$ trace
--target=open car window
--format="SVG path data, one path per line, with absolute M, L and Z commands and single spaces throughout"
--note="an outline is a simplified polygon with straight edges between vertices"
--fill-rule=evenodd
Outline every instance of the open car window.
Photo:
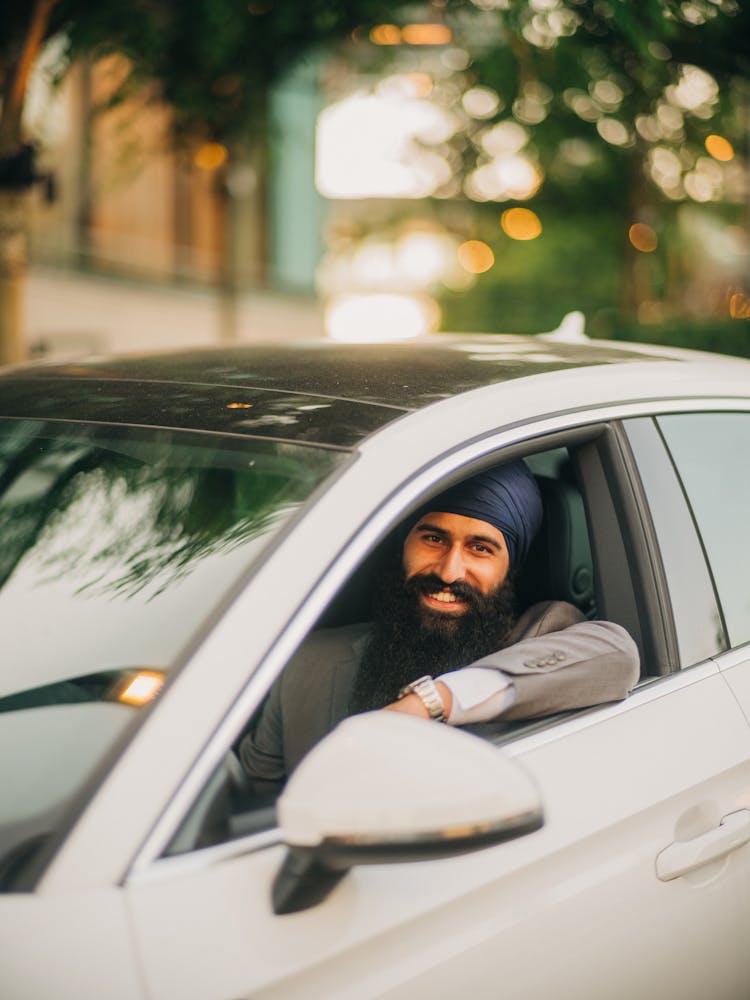
M 286 685 L 302 685 L 305 690 L 295 700 L 316 714 L 320 738 L 348 713 L 350 693 L 343 668 L 326 705 L 320 706 L 314 667 L 317 654 L 323 655 L 327 663 L 337 656 L 335 642 L 328 647 L 328 636 L 343 634 L 355 645 L 365 643 L 373 613 L 373 600 L 380 579 L 397 557 L 406 529 L 398 524 L 341 587 L 298 650 L 277 681 L 267 699 L 236 739 L 232 749 L 166 851 L 170 855 L 266 829 L 274 822 L 273 803 L 280 787 L 269 770 L 269 783 L 256 779 L 251 789 L 236 764 L 243 735 L 254 733 L 260 719 L 277 717 L 279 693 Z M 607 603 L 598 589 L 597 551 L 592 539 L 590 524 L 592 515 L 612 545 L 611 532 L 622 533 L 609 490 L 604 503 L 585 495 L 585 483 L 592 481 L 595 457 L 589 456 L 589 469 L 582 477 L 578 448 L 558 444 L 524 456 L 539 485 L 545 510 L 542 527 L 515 584 L 520 611 L 540 601 L 563 601 L 576 606 L 584 619 L 602 618 L 602 604 L 611 613 L 637 614 L 635 599 L 629 589 L 630 575 Z M 477 735 L 500 744 L 569 718 L 570 712 L 525 721 L 481 723 L 470 726 Z M 594 442 L 605 433 L 594 428 L 585 432 L 588 442 Z M 286 752 L 293 754 L 294 733 L 286 733 Z M 648 630 L 637 622 L 635 631 L 640 642 Z M 609 558 L 610 548 L 599 549 L 599 558 Z M 620 550 L 626 545 L 620 536 L 617 544 Z M 273 710 L 263 715 L 270 700 Z M 427 663 L 421 673 L 431 673 Z

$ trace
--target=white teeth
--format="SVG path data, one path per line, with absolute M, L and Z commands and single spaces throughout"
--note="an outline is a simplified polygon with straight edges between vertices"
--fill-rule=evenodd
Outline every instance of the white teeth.
M 458 600 L 455 595 L 449 592 L 439 592 L 429 595 L 434 599 L 444 603 L 454 603 Z

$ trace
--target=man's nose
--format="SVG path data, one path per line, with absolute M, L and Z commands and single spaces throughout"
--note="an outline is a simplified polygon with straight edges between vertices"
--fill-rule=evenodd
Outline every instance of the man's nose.
M 464 579 L 466 570 L 464 559 L 460 547 L 456 545 L 449 548 L 438 562 L 436 566 L 436 572 L 445 583 L 448 584 Z

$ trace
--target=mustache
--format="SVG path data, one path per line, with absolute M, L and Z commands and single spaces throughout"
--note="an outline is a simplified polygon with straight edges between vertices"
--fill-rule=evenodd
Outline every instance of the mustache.
M 457 599 L 470 606 L 475 607 L 480 604 L 484 595 L 469 584 L 462 580 L 457 580 L 450 583 L 445 582 L 436 574 L 429 573 L 412 576 L 404 585 L 406 592 L 413 595 L 433 594 L 439 591 L 447 591 L 454 595 Z

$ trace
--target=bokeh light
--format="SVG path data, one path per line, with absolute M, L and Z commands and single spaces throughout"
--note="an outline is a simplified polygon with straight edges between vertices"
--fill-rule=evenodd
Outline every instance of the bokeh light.
M 474 86 L 463 94 L 462 103 L 465 110 L 471 117 L 478 119 L 485 119 L 493 117 L 500 107 L 500 99 L 497 92 L 487 87 Z
M 397 45 L 401 43 L 401 31 L 399 27 L 393 24 L 382 24 L 373 28 L 370 32 L 370 40 L 377 45 Z
M 537 192 L 543 181 L 543 176 L 539 167 L 524 156 L 514 155 L 498 157 L 479 167 L 469 175 L 464 185 L 466 193 L 472 200 L 481 201 L 517 199 L 522 200 L 530 198 Z
M 448 232 L 425 220 L 413 220 L 396 238 L 374 234 L 360 241 L 330 249 L 323 257 L 317 272 L 317 285 L 325 296 L 332 297 L 348 293 L 367 294 L 383 293 L 420 294 L 434 287 L 466 276 L 459 267 L 456 259 L 457 239 Z
M 586 93 L 578 89 L 572 88 L 568 88 L 563 93 L 563 99 L 567 106 L 581 119 L 588 122 L 596 122 L 602 116 L 603 112 L 597 103 Z
M 481 135 L 480 142 L 482 149 L 491 156 L 496 157 L 516 154 L 529 142 L 529 132 L 524 126 L 510 119 L 506 119 L 490 128 Z
M 693 169 L 684 177 L 684 185 L 686 193 L 696 202 L 705 202 L 719 200 L 722 196 L 724 188 L 724 169 L 713 159 L 704 156 L 698 158 Z
M 194 155 L 193 161 L 196 167 L 202 170 L 209 171 L 215 170 L 222 166 L 226 161 L 228 154 L 226 147 L 219 143 L 210 142 L 201 145 Z
M 516 207 L 504 211 L 501 216 L 501 226 L 506 235 L 515 240 L 526 241 L 535 239 L 542 234 L 542 223 L 538 216 L 530 209 Z
M 415 46 L 426 45 L 432 46 L 449 44 L 452 40 L 452 31 L 447 25 L 436 23 L 413 23 L 404 26 L 401 33 L 402 39 L 406 44 Z
M 457 250 L 457 254 L 460 265 L 468 272 L 474 274 L 481 274 L 491 269 L 495 261 L 494 253 L 490 247 L 482 241 L 476 240 L 469 240 L 460 245 Z
M 658 238 L 654 230 L 648 225 L 641 223 L 636 223 L 630 226 L 628 233 L 628 238 L 635 249 L 641 252 L 647 253 L 655 251 L 658 246 Z
M 750 318 L 750 297 L 742 288 L 732 293 L 729 299 L 729 313 L 732 319 L 746 319 Z
M 681 69 L 680 77 L 677 83 L 666 88 L 665 93 L 670 103 L 676 107 L 691 112 L 695 117 L 708 118 L 712 113 L 712 107 L 718 101 L 719 93 L 719 86 L 715 79 L 707 71 L 692 65 L 683 65 Z
M 621 146 L 627 146 L 631 141 L 631 136 L 627 127 L 617 119 L 605 117 L 598 120 L 596 124 L 596 128 L 600 136 L 607 142 L 612 145 Z
M 436 330 L 439 324 L 440 312 L 436 302 L 428 296 L 387 294 L 344 294 L 335 297 L 328 302 L 325 311 L 325 326 L 328 336 L 339 342 L 365 343 L 399 341 L 413 338 Z
M 624 95 L 622 88 L 616 83 L 609 79 L 600 79 L 590 86 L 591 95 L 603 110 L 609 112 L 613 112 L 617 110 L 622 102 Z
M 735 154 L 732 144 L 725 138 L 715 134 L 710 134 L 705 141 L 705 147 L 708 153 L 715 159 L 722 162 L 727 162 L 732 160 Z
M 413 96 L 423 98 L 427 97 L 432 93 L 434 86 L 432 78 L 427 72 L 416 71 L 404 74 L 403 79 L 410 84 Z
M 355 94 L 326 108 L 318 117 L 316 149 L 316 186 L 323 195 L 330 198 L 420 198 L 429 196 L 451 180 L 453 172 L 446 158 L 430 146 L 447 140 L 459 126 L 451 112 L 415 95 L 429 82 L 428 74 L 403 74 L 387 78 L 379 86 L 376 94 Z

